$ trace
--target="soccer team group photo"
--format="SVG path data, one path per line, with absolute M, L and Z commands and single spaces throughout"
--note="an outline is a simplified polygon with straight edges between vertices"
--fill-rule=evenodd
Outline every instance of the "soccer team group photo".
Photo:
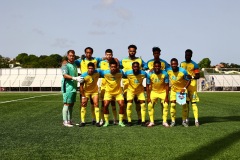
M 137 56 L 137 46 L 132 44 L 128 46 L 128 54 L 125 59 L 120 60 L 115 57 L 111 49 L 107 49 L 104 56 L 100 58 L 93 56 L 94 50 L 90 47 L 85 48 L 84 53 L 79 60 L 75 58 L 76 54 L 74 50 L 68 50 L 66 58 L 62 63 L 62 72 L 63 76 L 62 80 L 63 106 L 62 112 L 63 120 L 63 125 L 67 127 L 73 127 L 75 122 L 80 127 L 86 127 L 86 115 L 89 100 L 90 103 L 92 123 L 98 127 L 107 127 L 110 125 L 109 118 L 109 106 L 111 106 L 113 117 L 113 124 L 122 127 L 135 125 L 132 121 L 132 113 L 135 109 L 138 117 L 137 124 L 146 127 L 151 127 L 155 126 L 154 109 L 156 105 L 160 104 L 157 108 L 161 108 L 162 116 L 157 117 L 162 119 L 162 126 L 167 128 L 176 126 L 176 112 L 182 112 L 182 126 L 189 127 L 189 110 L 192 109 L 196 127 L 199 127 L 198 112 L 197 102 L 199 102 L 199 98 L 197 92 L 197 81 L 200 77 L 200 70 L 197 63 L 192 60 L 193 52 L 190 48 L 184 51 L 181 58 L 183 61 L 179 62 L 177 58 L 172 58 L 169 63 L 161 58 L 161 49 L 158 47 L 152 47 L 152 58 L 146 61 L 142 60 L 142 58 Z M 78 109 L 74 104 L 77 98 L 78 86 L 80 86 L 80 107 L 79 120 L 73 120 L 72 115 L 74 109 Z M 77 73 L 80 68 L 81 74 Z M 181 107 L 176 107 L 178 103 Z M 149 120 L 146 119 L 148 113 Z M 168 121 L 170 118 L 170 124 Z

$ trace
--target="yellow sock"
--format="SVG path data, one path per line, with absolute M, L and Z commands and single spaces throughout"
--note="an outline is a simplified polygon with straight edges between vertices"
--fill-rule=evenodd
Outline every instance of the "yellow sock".
M 154 123 L 154 110 L 152 102 L 149 102 L 148 105 L 148 110 L 150 121 L 150 122 Z
M 198 122 L 198 108 L 196 103 L 193 103 L 192 106 L 194 117 L 196 122 L 197 120 Z
M 126 111 L 127 109 L 127 114 L 128 122 L 131 122 L 131 117 L 132 109 L 131 111 L 132 105 L 132 103 L 127 103 L 127 107 Z
M 81 119 L 82 123 L 85 123 L 86 109 L 86 107 L 81 107 Z
M 109 123 L 109 114 L 104 114 L 105 123 Z
M 171 114 L 171 118 L 172 122 L 175 122 L 176 116 L 176 103 L 171 103 L 171 107 L 170 110 Z
M 167 122 L 168 110 L 168 103 L 165 102 L 163 105 L 163 117 L 162 115 L 163 122 Z
M 145 103 L 142 103 L 140 104 L 141 108 L 141 116 L 142 122 L 145 122 L 146 116 L 146 107 Z
M 96 123 L 99 123 L 100 119 L 99 108 L 97 107 L 96 106 L 94 110 L 96 118 Z
M 123 120 L 124 114 L 119 114 L 119 122 L 120 124 Z
M 117 115 L 116 106 L 112 106 L 112 110 L 114 119 L 116 122 L 117 118 Z
M 140 103 L 137 103 L 136 106 L 137 116 L 138 114 L 138 119 L 141 119 L 141 110 L 142 108 Z
M 92 119 L 95 120 L 96 118 L 95 113 L 95 109 L 93 108 L 96 108 L 92 105 L 91 104 L 91 109 Z
M 185 121 L 187 119 L 188 109 L 186 104 L 184 105 L 182 105 L 182 120 Z

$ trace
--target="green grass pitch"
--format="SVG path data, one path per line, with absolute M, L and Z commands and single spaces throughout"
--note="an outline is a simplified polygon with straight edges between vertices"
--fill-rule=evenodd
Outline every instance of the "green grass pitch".
M 211 93 L 199 93 L 200 99 L 199 104 L 198 102 L 200 127 L 198 128 L 194 126 L 194 121 L 192 111 L 190 109 L 190 116 L 191 120 L 190 127 L 186 128 L 181 126 L 181 107 L 177 105 L 177 126 L 172 128 L 164 128 L 161 124 L 161 114 L 159 106 L 155 106 L 155 118 L 157 126 L 150 128 L 135 125 L 131 127 L 121 127 L 112 125 L 105 128 L 99 128 L 88 124 L 85 128 L 80 128 L 76 126 L 69 128 L 62 126 L 62 98 L 61 93 L 7 93 L 1 92 L 0 97 L 0 159 L 99 159 L 105 160 L 108 159 L 149 159 L 186 159 L 240 159 L 240 105 L 239 101 L 240 93 L 227 92 Z M 74 121 L 79 123 L 79 97 L 74 108 Z M 91 121 L 90 111 L 88 107 L 87 114 L 87 122 Z M 137 120 L 135 111 L 133 108 L 133 119 Z M 168 120 L 171 119 L 169 114 Z

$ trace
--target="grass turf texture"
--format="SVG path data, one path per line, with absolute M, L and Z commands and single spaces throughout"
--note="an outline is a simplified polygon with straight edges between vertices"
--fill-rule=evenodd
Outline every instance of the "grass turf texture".
M 68 128 L 62 126 L 62 97 L 60 93 L 0 93 L 0 150 L 1 159 L 239 159 L 240 141 L 240 116 L 239 101 L 240 93 L 199 93 L 201 100 L 198 104 L 200 119 L 200 128 L 194 127 L 194 121 L 192 112 L 190 109 L 191 126 L 187 128 L 181 126 L 181 107 L 177 105 L 177 126 L 172 128 L 165 128 L 161 126 L 160 107 L 155 106 L 155 118 L 157 126 L 150 128 L 135 125 L 131 127 L 122 127 L 111 125 L 105 128 L 103 127 L 99 128 L 90 124 L 83 128 L 76 127 Z M 75 122 L 79 122 L 79 99 L 75 105 L 73 116 Z M 6 103 L 2 102 L 24 98 L 35 97 L 36 98 L 15 101 Z M 89 107 L 87 113 L 87 122 L 91 122 L 91 117 Z M 135 109 L 133 109 L 133 120 L 137 120 Z M 168 119 L 170 120 L 170 114 Z

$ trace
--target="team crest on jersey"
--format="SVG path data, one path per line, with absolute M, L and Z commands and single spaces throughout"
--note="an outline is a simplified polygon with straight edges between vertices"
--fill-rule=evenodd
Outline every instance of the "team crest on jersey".
M 177 77 L 173 75 L 171 79 L 173 80 L 177 80 Z
M 137 84 L 140 82 L 136 79 L 134 79 L 134 83 Z

